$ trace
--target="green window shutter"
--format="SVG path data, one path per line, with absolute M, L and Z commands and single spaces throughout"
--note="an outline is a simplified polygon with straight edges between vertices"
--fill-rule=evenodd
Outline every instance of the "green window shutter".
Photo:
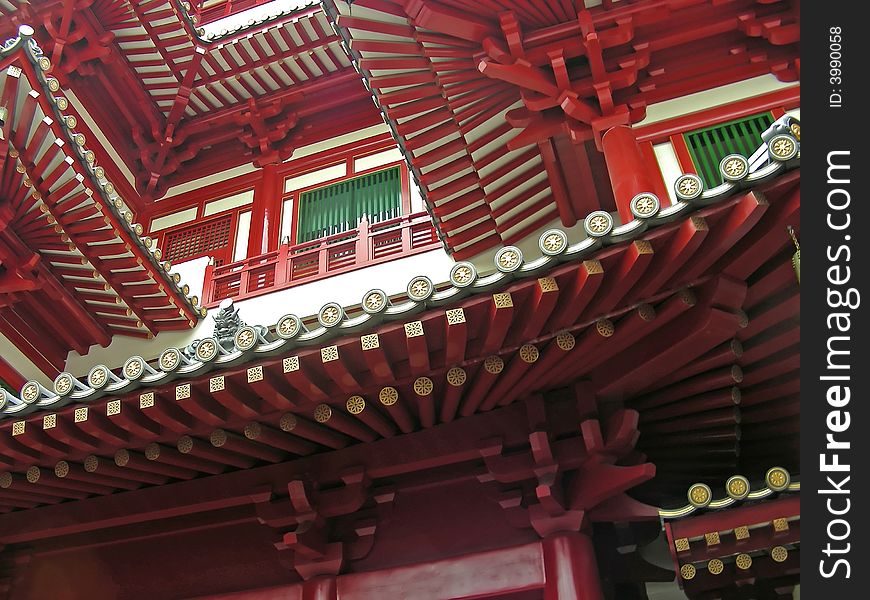
M 760 114 L 684 134 L 684 138 L 697 171 L 707 188 L 715 187 L 723 182 L 719 169 L 719 164 L 724 157 L 730 154 L 739 154 L 748 158 L 762 143 L 761 134 L 775 121 L 770 112 Z
M 366 214 L 370 224 L 401 216 L 401 182 L 399 166 L 347 180 L 305 192 L 300 195 L 297 230 L 297 243 L 302 243 L 356 228 L 361 217 Z

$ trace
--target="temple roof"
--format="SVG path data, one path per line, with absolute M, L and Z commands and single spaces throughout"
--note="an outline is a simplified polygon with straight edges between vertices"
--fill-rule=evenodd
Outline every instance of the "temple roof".
M 478 414 L 553 390 L 575 389 L 579 402 L 621 402 L 639 433 L 628 436 L 637 449 L 625 459 L 636 465 L 647 459 L 671 475 L 636 488 L 638 495 L 659 505 L 670 497 L 673 477 L 689 471 L 712 484 L 745 465 L 774 464 L 796 469 L 799 293 L 790 262 L 789 224 L 799 231 L 799 170 L 789 171 L 800 160 L 793 156 L 745 168 L 742 176 L 665 209 L 646 203 L 632 222 L 614 227 L 609 215 L 599 212 L 587 215 L 588 238 L 572 243 L 559 229 L 545 233 L 540 242 L 542 256 L 526 260 L 514 246 L 498 251 L 495 271 L 479 275 L 470 263 L 456 263 L 449 282 L 436 286 L 424 276 L 413 279 L 404 295 L 390 299 L 380 289 L 365 292 L 360 307 L 326 303 L 315 317 L 284 316 L 274 327 L 243 326 L 229 317 L 217 325 L 217 335 L 183 349 L 170 348 L 152 363 L 132 356 L 118 373 L 98 364 L 85 380 L 62 373 L 52 391 L 30 381 L 19 398 L 5 394 L 3 414 L 13 417 L 0 426 L 0 446 L 8 469 L 0 483 L 9 499 L 33 489 L 17 472 L 40 477 L 37 466 L 50 467 L 59 458 L 80 470 L 98 469 L 114 453 L 117 465 L 149 470 L 151 461 L 176 460 L 200 466 L 195 456 L 211 456 L 210 471 L 284 459 L 296 435 L 326 445 L 367 442 Z M 690 461 L 684 455 L 686 443 L 695 449 Z
M 466 0 L 358 0 L 351 2 L 328 0 L 323 4 L 347 42 L 352 58 L 366 80 L 408 158 L 447 247 L 461 260 L 505 244 L 511 244 L 556 221 L 569 228 L 594 209 L 615 210 L 605 169 L 600 152 L 601 134 L 612 126 L 638 123 L 645 117 L 647 105 L 772 72 L 782 81 L 798 80 L 799 15 L 792 3 L 741 1 L 718 5 L 700 2 L 499 2 L 497 11 L 488 3 Z
M 183 4 L 170 0 L 130 3 L 114 0 L 99 0 L 64 17 L 61 3 L 50 0 L 19 5 L 12 21 L 32 20 L 36 28 L 36 37 L 56 64 L 55 75 L 64 86 L 70 86 L 134 175 L 137 192 L 149 201 L 161 197 L 170 186 L 253 161 L 256 166 L 287 160 L 295 148 L 382 122 L 368 92 L 342 46 L 342 42 L 318 4 L 291 7 L 215 31 L 196 28 Z M 75 33 L 76 44 L 66 42 L 63 33 L 43 24 L 57 21 Z
M 217 334 L 187 354 L 176 348 L 167 349 L 152 366 L 140 357 L 130 357 L 117 374 L 101 364 L 91 370 L 87 381 L 80 381 L 68 372 L 60 375 L 52 391 L 35 382 L 28 382 L 21 391 L 21 397 L 6 398 L 1 415 L 25 415 L 37 410 L 52 410 L 72 402 L 90 402 L 100 397 L 126 394 L 137 388 L 158 387 L 168 382 L 198 377 L 208 372 L 236 366 L 263 358 L 284 355 L 297 348 L 323 344 L 335 338 L 365 332 L 384 322 L 401 321 L 430 308 L 453 305 L 467 296 L 489 293 L 503 288 L 514 280 L 541 277 L 563 262 L 578 263 L 595 257 L 603 248 L 642 238 L 648 231 L 685 219 L 699 208 L 724 202 L 740 191 L 769 182 L 799 163 L 799 155 L 785 162 L 769 158 L 751 173 L 748 164 L 742 181 L 730 181 L 663 209 L 656 204 L 626 224 L 614 226 L 613 217 L 602 211 L 591 212 L 584 221 L 588 237 L 571 245 L 565 232 L 555 229 L 543 233 L 539 244 L 542 256 L 526 261 L 518 247 L 507 246 L 496 252 L 493 272 L 481 275 L 471 262 L 459 262 L 451 269 L 450 280 L 437 285 L 422 275 L 408 283 L 406 295 L 393 303 L 382 290 L 374 289 L 360 294 L 363 299 L 361 305 L 345 306 L 326 301 L 318 314 L 302 318 L 289 313 L 271 327 L 258 329 L 248 326 L 233 332 L 232 348 L 221 344 Z M 697 181 L 697 176 L 687 175 L 690 180 Z M 649 289 L 651 295 L 660 290 Z
M 0 51 L 0 117 L 0 237 L 0 316 L 0 329 L 21 347 L 34 346 L 53 366 L 63 365 L 69 347 L 84 354 L 92 343 L 107 344 L 113 335 L 151 337 L 160 331 L 190 328 L 202 314 L 197 300 L 161 257 L 154 241 L 144 235 L 103 168 L 99 166 L 85 136 L 77 130 L 77 120 L 65 112 L 69 104 L 57 80 L 50 75 L 51 63 L 31 38 L 32 30 L 23 25 L 20 36 L 7 41 Z M 40 334 L 41 324 L 48 325 L 49 330 Z

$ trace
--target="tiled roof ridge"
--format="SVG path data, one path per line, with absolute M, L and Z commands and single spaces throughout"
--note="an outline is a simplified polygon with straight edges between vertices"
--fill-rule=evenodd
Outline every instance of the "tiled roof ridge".
M 540 257 L 526 262 L 519 248 L 505 245 L 494 256 L 495 270 L 482 276 L 471 262 L 459 262 L 452 266 L 447 287 L 437 286 L 426 276 L 417 276 L 410 281 L 406 289 L 407 300 L 395 305 L 381 289 L 370 290 L 362 296 L 361 315 L 347 316 L 351 309 L 336 302 L 326 302 L 317 313 L 317 327 L 309 331 L 303 324 L 304 320 L 293 314 L 282 316 L 272 328 L 274 335 L 264 334 L 263 328 L 244 326 L 235 333 L 233 349 L 226 349 L 215 336 L 199 340 L 192 358 L 179 348 L 167 348 L 152 365 L 139 356 L 129 357 L 117 375 L 104 365 L 94 366 L 84 383 L 69 373 L 59 374 L 51 391 L 35 381 L 26 382 L 19 397 L 0 391 L 0 416 L 23 416 L 40 409 L 53 410 L 73 402 L 91 401 L 103 396 L 124 394 L 141 387 L 156 386 L 178 379 L 190 378 L 224 366 L 234 366 L 264 357 L 278 356 L 298 347 L 316 344 L 387 321 L 396 321 L 431 307 L 442 306 L 473 294 L 488 292 L 516 279 L 538 276 L 560 263 L 586 260 L 603 247 L 634 240 L 647 230 L 685 218 L 695 210 L 723 201 L 739 191 L 759 185 L 800 164 L 799 121 L 786 115 L 775 122 L 762 137 L 766 140 L 749 159 L 738 155 L 728 155 L 719 163 L 725 182 L 705 191 L 701 178 L 694 174 L 684 174 L 675 181 L 676 203 L 662 209 L 658 198 L 652 193 L 638 194 L 632 201 L 633 220 L 617 226 L 606 211 L 593 211 L 584 220 L 585 239 L 569 245 L 568 235 L 558 228 L 545 231 L 539 238 Z
M 800 481 L 794 480 L 791 474 L 784 467 L 774 466 L 767 470 L 763 485 L 753 490 L 748 478 L 739 474 L 731 476 L 725 483 L 726 497 L 714 500 L 711 488 L 703 483 L 695 483 L 688 488 L 687 495 L 688 504 L 682 507 L 671 509 L 659 509 L 660 518 L 667 520 L 683 518 L 701 510 L 720 510 L 744 501 L 749 502 L 758 501 L 780 493 L 800 493 Z

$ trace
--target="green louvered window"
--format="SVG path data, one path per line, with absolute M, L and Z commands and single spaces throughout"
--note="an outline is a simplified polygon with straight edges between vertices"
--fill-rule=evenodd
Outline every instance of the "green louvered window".
M 687 133 L 684 135 L 692 160 L 707 189 L 721 184 L 723 180 L 719 171 L 719 163 L 728 154 L 739 154 L 748 158 L 762 143 L 761 135 L 774 121 L 772 114 L 768 112 Z
M 401 185 L 400 170 L 398 166 L 302 193 L 299 200 L 297 234 L 297 244 L 354 229 L 365 214 L 370 224 L 401 216 Z

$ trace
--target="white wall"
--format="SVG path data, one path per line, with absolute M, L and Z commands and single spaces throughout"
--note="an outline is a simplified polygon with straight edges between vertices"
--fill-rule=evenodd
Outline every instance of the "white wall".
M 426 275 L 436 283 L 448 280 L 453 261 L 441 248 L 435 250 L 342 274 L 247 300 L 237 302 L 241 318 L 248 323 L 271 326 L 283 315 L 290 313 L 305 317 L 315 314 L 323 304 L 333 301 L 345 306 L 358 304 L 366 292 L 375 287 L 381 288 L 389 295 L 404 292 L 407 283 L 415 276 Z M 105 364 L 111 368 L 120 367 L 129 356 L 140 355 L 147 360 L 155 358 L 167 347 L 183 347 L 195 339 L 210 336 L 215 326 L 211 316 L 218 309 L 212 309 L 209 316 L 201 320 L 193 330 L 160 333 L 152 341 L 116 336 L 108 348 L 92 347 L 87 355 L 81 356 L 74 352 L 69 353 L 66 370 L 78 376 L 85 375 L 96 364 Z M 177 265 L 175 270 L 182 274 L 183 280 L 191 286 L 191 293 L 201 292 L 207 259 L 202 258 Z
M 10 340 L 0 333 L 0 356 L 5 360 L 25 378 L 35 380 L 40 382 L 44 385 L 50 384 L 51 380 L 42 373 Z
M 669 100 L 649 105 L 646 111 L 646 117 L 632 127 L 640 127 L 686 114 L 745 99 L 778 90 L 791 87 L 796 87 L 800 84 L 780 82 L 774 75 L 769 74 Z

